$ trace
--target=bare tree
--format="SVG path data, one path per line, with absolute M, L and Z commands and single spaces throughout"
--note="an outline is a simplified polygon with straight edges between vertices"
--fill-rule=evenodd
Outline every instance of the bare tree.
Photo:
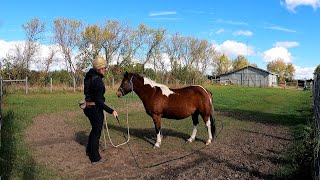
M 173 71 L 178 68 L 178 65 L 181 65 L 182 47 L 183 42 L 183 38 L 178 34 L 180 33 L 174 33 L 166 40 L 165 47 L 165 52 L 168 56 L 169 58 L 172 71 Z
M 155 29 L 149 28 L 143 25 L 140 26 L 142 26 L 141 28 L 145 29 L 145 42 L 144 40 L 145 49 L 144 53 L 146 54 L 146 58 L 145 59 L 143 63 L 142 61 L 143 68 L 145 67 L 146 63 L 149 63 L 153 58 L 153 62 L 154 68 L 156 71 L 156 66 L 155 68 L 156 62 L 155 64 L 156 59 L 155 58 L 159 57 L 160 50 L 161 46 L 165 39 L 165 36 L 166 30 L 162 29 Z
M 107 24 L 106 25 L 102 30 L 102 44 L 101 44 L 105 52 L 105 56 L 108 64 L 110 64 L 110 63 L 117 53 L 119 56 L 121 46 L 124 42 L 127 35 L 127 29 L 128 29 L 125 25 L 120 23 L 117 21 L 115 21 L 107 20 Z
M 129 29 L 128 27 L 128 33 L 127 37 L 124 41 L 123 45 L 120 49 L 120 55 L 121 55 L 123 60 L 122 61 L 120 64 L 120 66 L 124 66 L 132 63 L 132 62 L 135 58 L 138 59 L 143 56 L 139 56 L 139 52 L 141 52 L 142 47 L 145 41 L 146 31 L 146 29 L 144 25 L 142 24 L 140 24 L 138 29 L 134 30 L 135 29 Z
M 45 29 L 45 24 L 44 22 L 40 22 L 40 20 L 36 18 L 35 18 L 23 25 L 22 26 L 25 32 L 26 38 L 22 59 L 23 59 L 23 64 L 24 62 L 26 67 L 28 70 L 31 61 L 32 59 L 36 54 L 39 50 L 40 46 L 39 41 L 43 39 L 42 34 L 44 33 Z
M 41 22 L 39 19 L 35 18 L 24 24 L 21 26 L 23 27 L 25 34 L 26 38 L 24 42 L 19 43 L 15 44 L 14 49 L 12 49 L 11 53 L 6 56 L 3 61 L 6 63 L 6 67 L 10 68 L 7 73 L 9 73 L 11 78 L 19 79 L 24 78 L 27 76 L 30 66 L 31 62 L 34 61 L 35 56 L 39 53 L 39 48 L 40 46 L 39 41 L 43 39 L 42 35 L 45 30 L 45 23 Z
M 79 44 L 82 25 L 81 21 L 70 19 L 63 18 L 59 18 L 54 20 L 54 27 L 53 25 L 54 37 L 53 42 L 57 43 L 59 46 L 61 53 L 63 54 L 66 65 L 66 69 L 69 73 L 71 78 L 75 78 L 77 76 L 81 77 L 80 76 L 80 75 L 76 73 L 79 72 L 79 68 L 81 68 L 82 63 L 77 63 L 73 53 L 76 48 L 78 48 Z
M 80 54 L 80 58 L 88 65 L 93 62 L 91 61 L 101 52 L 103 40 L 102 30 L 99 26 L 95 25 L 91 25 L 93 26 L 87 26 L 83 32 L 81 34 L 81 40 L 79 44 Z
M 191 53 L 191 47 L 193 42 L 193 38 L 188 36 L 189 37 L 184 37 L 182 43 L 183 41 L 182 48 L 182 63 L 183 65 L 182 66 L 188 67 L 192 67 L 191 66 L 193 62 L 192 56 Z
M 153 29 L 155 30 L 151 30 L 151 36 L 152 34 L 150 41 L 146 41 L 150 43 L 149 46 L 150 48 L 148 52 L 146 61 L 143 63 L 145 64 L 149 61 L 151 61 L 152 64 L 155 72 L 159 69 L 162 71 L 165 70 L 163 54 L 164 52 L 164 46 L 166 30 L 162 29 Z
M 37 63 L 38 64 L 38 68 L 40 71 L 40 76 L 38 80 L 38 83 L 42 84 L 40 85 L 45 85 L 47 81 L 48 77 L 48 74 L 51 66 L 56 59 L 56 55 L 58 50 L 57 49 L 55 46 L 49 46 L 49 48 L 48 55 L 46 57 L 42 58 L 39 59 Z

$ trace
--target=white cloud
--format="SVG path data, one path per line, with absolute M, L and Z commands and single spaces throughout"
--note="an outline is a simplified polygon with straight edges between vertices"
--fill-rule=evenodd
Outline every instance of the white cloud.
M 316 67 L 309 67 L 305 68 L 298 66 L 294 65 L 296 71 L 295 72 L 295 79 L 309 79 L 313 78 L 313 73 Z
M 163 12 L 157 12 L 149 13 L 149 16 L 153 17 L 154 16 L 158 16 L 169 15 L 173 15 L 177 13 L 174 11 L 165 11 Z
M 31 62 L 30 67 L 31 70 L 38 70 L 43 68 L 43 63 L 40 61 L 46 58 L 49 54 L 50 48 L 53 48 L 57 50 L 57 46 L 55 45 L 48 46 L 44 45 L 41 44 L 39 53 L 35 55 L 34 59 L 41 62 Z M 4 58 L 8 55 L 12 55 L 13 54 L 15 50 L 15 46 L 19 45 L 17 46 L 23 47 L 24 45 L 24 41 L 12 41 L 8 42 L 3 40 L 0 40 L 0 59 Z M 51 70 L 61 69 L 65 67 L 64 66 L 61 60 L 63 58 L 62 54 L 58 53 L 57 52 L 56 57 L 57 61 L 51 65 Z
M 220 29 L 216 31 L 215 30 L 215 34 L 220 34 L 226 31 L 224 29 Z
M 293 30 L 279 26 L 269 26 L 264 28 L 269 29 L 275 30 L 288 32 L 297 33 L 295 32 L 297 31 Z
M 293 58 L 291 54 L 286 48 L 282 47 L 275 47 L 263 52 L 263 58 L 265 62 L 270 62 L 279 58 L 283 59 L 285 61 L 283 62 L 289 63 L 287 62 L 292 62 Z
M 214 45 L 217 51 L 225 54 L 230 58 L 234 58 L 238 56 L 239 55 L 245 55 L 243 56 L 252 55 L 254 54 L 254 48 L 245 44 L 230 40 L 228 40 L 219 45 Z
M 239 25 L 246 26 L 248 25 L 248 23 L 242 22 L 233 21 L 229 20 L 217 19 L 213 22 L 227 24 L 235 25 Z
M 282 42 L 277 42 L 273 45 L 276 47 L 293 48 L 292 47 L 300 46 L 299 45 L 299 43 L 298 42 L 294 42 L 284 41 Z
M 235 36 L 245 35 L 243 36 L 251 36 L 254 34 L 250 31 L 246 30 L 247 31 L 240 30 L 235 32 L 232 34 Z
M 299 6 L 310 6 L 315 10 L 320 7 L 320 0 L 286 0 L 279 2 L 283 5 L 287 7 L 286 8 L 292 12 L 295 12 L 295 8 Z
M 4 56 L 5 58 L 8 53 L 9 55 L 12 50 L 13 48 L 14 50 L 15 45 L 22 43 L 22 41 L 9 42 L 3 41 L 5 40 L 0 40 L 0 59 L 4 58 Z
M 182 18 L 169 18 L 159 17 L 156 17 L 152 18 L 147 18 L 145 19 L 156 20 L 165 20 L 172 21 L 179 20 Z

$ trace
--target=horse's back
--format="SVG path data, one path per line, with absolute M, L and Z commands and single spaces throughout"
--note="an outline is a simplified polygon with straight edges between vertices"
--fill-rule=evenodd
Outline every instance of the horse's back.
M 172 106 L 188 106 L 188 109 L 191 108 L 198 110 L 205 111 L 201 109 L 210 109 L 211 112 L 212 100 L 212 96 L 211 92 L 201 86 L 188 86 L 186 87 L 177 89 L 173 89 L 171 90 L 175 93 L 169 96 L 169 104 Z
M 192 85 L 194 86 L 189 86 L 177 89 L 171 89 L 175 94 L 181 96 L 190 97 L 207 98 L 212 98 L 212 93 L 203 87 L 199 85 Z

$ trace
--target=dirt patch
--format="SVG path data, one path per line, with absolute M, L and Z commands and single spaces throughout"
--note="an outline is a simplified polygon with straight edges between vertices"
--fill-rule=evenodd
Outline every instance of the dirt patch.
M 204 146 L 202 140 L 189 144 L 184 144 L 184 139 L 181 138 L 181 147 L 189 147 L 187 148 L 179 148 L 167 147 L 163 144 L 160 149 L 153 149 L 151 144 L 144 146 L 131 140 L 129 146 L 122 146 L 118 148 L 113 148 L 108 142 L 107 149 L 101 151 L 101 155 L 105 161 L 96 165 L 92 165 L 85 153 L 85 146 L 88 136 L 88 129 L 84 129 L 80 126 L 76 126 L 72 121 L 76 118 L 83 116 L 82 111 L 72 112 L 58 113 L 37 117 L 33 119 L 33 125 L 27 129 L 26 136 L 26 141 L 32 150 L 33 157 L 36 162 L 57 170 L 58 174 L 63 178 L 92 179 L 272 179 L 279 166 L 285 163 L 280 155 L 291 141 L 288 129 L 284 127 L 253 122 L 248 122 L 244 129 L 231 126 L 225 126 L 222 132 L 216 140 L 210 146 Z M 165 136 L 164 143 L 170 142 L 170 138 L 178 138 L 175 136 L 170 136 L 170 133 L 177 133 L 168 131 L 169 135 Z M 154 141 L 155 134 L 148 137 L 150 142 Z M 152 134 L 152 129 L 145 129 Z M 155 165 L 157 166 L 146 168 L 146 166 Z M 163 164 L 167 160 L 174 160 Z M 130 152 L 134 153 L 134 159 Z M 138 162 L 138 168 L 135 159 Z

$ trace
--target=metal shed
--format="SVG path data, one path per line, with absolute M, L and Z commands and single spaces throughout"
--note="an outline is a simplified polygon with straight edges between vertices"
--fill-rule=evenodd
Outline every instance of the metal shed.
M 251 66 L 247 66 L 238 70 L 218 75 L 217 77 L 220 81 L 221 84 L 232 84 L 246 86 L 250 86 L 267 87 L 276 86 L 277 84 L 277 75 L 268 71 L 255 67 Z

